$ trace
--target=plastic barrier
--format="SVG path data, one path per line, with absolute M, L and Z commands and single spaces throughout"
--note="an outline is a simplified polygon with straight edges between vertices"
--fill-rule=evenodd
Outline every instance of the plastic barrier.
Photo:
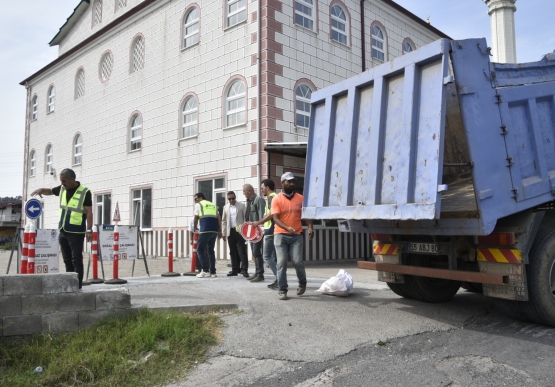
M 36 233 L 36 229 L 35 225 L 31 223 L 28 234 L 28 255 L 27 274 L 34 274 L 35 272 L 35 249 Z
M 22 254 L 20 266 L 20 274 L 27 274 L 28 264 L 28 247 L 29 233 L 30 225 L 26 223 L 24 230 L 22 248 Z
M 102 283 L 105 281 L 98 278 L 98 227 L 93 225 L 93 238 L 91 243 L 92 257 L 92 279 L 88 281 L 92 284 L 97 284 Z
M 113 237 L 113 252 L 114 250 L 113 259 L 113 278 L 104 282 L 107 284 L 124 284 L 128 282 L 123 279 L 118 278 L 119 274 L 119 236 L 118 225 L 116 224 L 114 228 Z
M 161 274 L 161 276 L 166 277 L 170 277 L 179 276 L 182 274 L 175 272 L 173 272 L 173 230 L 170 228 L 168 231 L 168 238 L 167 242 L 168 252 L 168 272 Z

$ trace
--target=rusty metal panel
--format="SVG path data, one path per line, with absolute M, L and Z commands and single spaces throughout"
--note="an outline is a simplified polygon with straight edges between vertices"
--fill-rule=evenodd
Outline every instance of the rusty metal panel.
M 434 43 L 349 79 L 313 93 L 304 196 L 303 217 L 315 219 L 374 219 L 395 220 L 418 219 L 438 219 L 440 213 L 444 134 L 445 126 L 446 84 L 448 80 L 450 40 L 439 40 Z
M 508 283 L 504 285 L 488 284 L 484 284 L 483 289 L 484 295 L 497 298 L 520 301 L 528 301 L 528 292 L 525 263 L 516 264 L 498 263 L 479 261 L 480 272 L 496 275 L 508 276 Z

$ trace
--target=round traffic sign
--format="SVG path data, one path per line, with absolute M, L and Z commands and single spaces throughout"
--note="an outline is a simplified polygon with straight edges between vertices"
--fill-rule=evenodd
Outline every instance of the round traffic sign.
M 248 241 L 252 241 L 257 237 L 257 233 L 261 231 L 260 227 L 255 225 L 253 222 L 246 222 L 240 227 L 240 232 L 244 239 Z
M 264 233 L 261 227 L 259 226 L 257 227 L 256 228 L 256 236 L 250 242 L 257 243 L 261 241 L 264 235 Z
M 25 207 L 25 212 L 26 216 L 30 219 L 37 219 L 41 214 L 43 209 L 42 204 L 39 200 L 35 199 L 31 199 L 26 202 Z

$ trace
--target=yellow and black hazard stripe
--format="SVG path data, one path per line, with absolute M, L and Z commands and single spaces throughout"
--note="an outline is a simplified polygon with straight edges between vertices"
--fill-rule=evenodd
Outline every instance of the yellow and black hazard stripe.
M 374 254 L 383 255 L 397 255 L 398 253 L 398 246 L 394 244 L 374 243 L 373 248 Z
M 477 259 L 480 261 L 494 262 L 503 263 L 522 263 L 522 254 L 519 250 L 513 249 L 486 248 L 485 248 L 477 248 Z

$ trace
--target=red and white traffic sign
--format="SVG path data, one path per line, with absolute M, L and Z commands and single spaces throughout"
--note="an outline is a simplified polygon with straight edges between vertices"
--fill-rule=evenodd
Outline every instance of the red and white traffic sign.
M 255 225 L 253 222 L 245 222 L 241 227 L 240 232 L 244 239 L 248 241 L 252 241 L 257 242 L 261 240 L 263 235 L 263 231 L 260 226 Z
M 113 216 L 113 221 L 116 222 L 117 222 L 121 221 L 120 216 L 120 214 L 118 202 L 116 202 L 116 204 Z

